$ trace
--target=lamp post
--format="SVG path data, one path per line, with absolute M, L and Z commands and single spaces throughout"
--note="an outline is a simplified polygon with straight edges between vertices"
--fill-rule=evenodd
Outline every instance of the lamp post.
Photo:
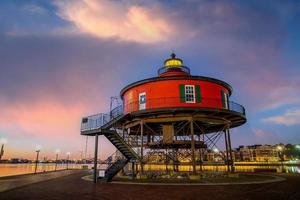
M 283 155 L 282 154 L 283 148 L 280 144 L 279 146 L 278 144 L 277 149 L 279 153 L 279 156 L 281 164 L 282 172 L 284 171 L 283 160 Z
M 1 146 L 0 153 L 0 162 L 2 158 L 2 157 L 4 154 L 4 147 L 7 142 L 7 139 L 5 138 L 1 138 L 0 141 Z
M 36 147 L 36 153 L 37 153 L 36 157 L 35 166 L 35 170 L 34 174 L 36 174 L 37 170 L 38 162 L 39 155 L 41 148 L 40 144 L 39 146 L 38 144 Z
M 298 150 L 300 150 L 300 145 L 298 143 L 296 146 L 295 144 L 295 148 Z M 297 160 L 299 157 L 299 153 L 297 151 L 296 158 Z
M 57 167 L 58 157 L 59 152 L 60 154 L 60 150 L 58 149 L 57 148 L 55 152 L 56 152 L 55 168 L 54 172 L 55 170 L 56 172 Z
M 219 152 L 219 151 L 216 147 L 214 148 L 213 149 L 214 155 L 220 153 Z M 218 163 L 216 163 L 216 170 L 218 173 Z M 216 156 L 214 156 L 214 157 L 215 157 Z
M 69 157 L 71 153 L 69 152 L 65 153 L 67 154 L 67 171 L 68 169 Z

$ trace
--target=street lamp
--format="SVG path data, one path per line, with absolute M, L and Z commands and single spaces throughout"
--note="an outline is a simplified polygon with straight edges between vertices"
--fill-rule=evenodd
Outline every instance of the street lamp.
M 284 171 L 283 160 L 283 155 L 282 150 L 283 152 L 283 148 L 280 144 L 279 146 L 278 144 L 277 149 L 279 153 L 279 157 L 281 162 L 282 173 Z
M 55 171 L 54 169 L 55 172 L 57 168 L 58 156 L 59 152 L 60 154 L 60 149 L 56 149 L 55 153 L 56 153 L 55 167 Z
M 65 153 L 67 154 L 67 171 L 68 169 L 69 157 L 71 153 L 69 152 Z
M 7 142 L 7 139 L 5 138 L 1 138 L 0 141 L 1 146 L 0 155 L 0 162 L 2 158 L 2 157 L 4 154 L 4 147 Z
M 219 151 L 216 147 L 213 149 L 214 153 L 219 153 Z
M 300 150 L 300 145 L 298 144 L 297 144 L 294 146 L 296 150 Z M 298 160 L 299 156 L 299 152 L 296 151 L 295 154 L 296 152 L 296 160 Z
M 39 145 L 36 146 L 36 150 L 37 156 L 36 154 L 35 168 L 35 172 L 34 172 L 36 175 L 38 162 L 39 155 L 41 148 L 41 146 Z
M 216 155 L 217 154 L 219 153 L 219 150 L 215 147 L 214 146 L 213 151 Z M 218 163 L 216 163 L 216 170 L 218 173 Z M 215 158 L 215 155 L 214 156 Z M 216 162 L 216 159 L 215 160 Z

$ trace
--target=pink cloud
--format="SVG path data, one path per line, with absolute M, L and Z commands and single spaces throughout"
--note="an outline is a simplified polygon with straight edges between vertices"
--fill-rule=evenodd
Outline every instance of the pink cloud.
M 79 31 L 90 34 L 97 37 L 104 38 L 117 38 L 126 41 L 133 41 L 141 43 L 152 43 L 166 41 L 171 36 L 174 31 L 169 21 L 163 17 L 163 13 L 158 6 L 154 6 L 148 7 L 140 5 L 128 4 L 118 1 L 108 1 L 86 0 L 83 1 L 76 0 L 72 1 L 55 1 L 59 9 L 59 16 L 75 25 Z
M 20 158 L 29 158 L 34 159 L 35 154 L 34 150 L 36 145 L 38 144 L 42 146 L 42 151 L 41 156 L 50 158 L 54 158 L 55 155 L 54 150 L 59 147 L 62 151 L 61 156 L 65 157 L 65 152 L 70 151 L 72 152 L 72 158 L 80 159 L 81 151 L 84 151 L 85 137 L 80 135 L 80 128 L 81 118 L 86 115 L 88 109 L 90 109 L 87 105 L 75 104 L 66 105 L 60 102 L 54 101 L 41 100 L 37 103 L 11 104 L 0 104 L 3 109 L 0 117 L 1 137 L 5 137 L 9 139 L 8 143 L 5 150 L 5 158 L 17 157 Z M 105 158 L 113 152 L 113 148 L 111 144 L 102 138 L 100 142 L 101 159 Z M 88 154 L 93 154 L 94 139 L 92 136 L 89 140 Z

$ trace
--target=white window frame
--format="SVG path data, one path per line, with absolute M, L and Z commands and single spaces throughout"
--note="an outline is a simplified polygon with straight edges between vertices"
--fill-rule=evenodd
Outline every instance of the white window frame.
M 146 98 L 146 92 L 141 92 L 143 93 L 139 93 L 139 110 L 145 110 L 146 109 L 146 105 L 147 99 L 146 100 L 147 96 Z M 146 99 L 145 103 L 141 104 L 140 100 L 141 96 L 145 96 L 145 101 Z
M 228 109 L 229 108 L 228 105 L 228 100 L 229 102 L 228 98 L 228 94 L 224 92 L 225 100 L 225 108 Z
M 185 103 L 195 103 L 196 101 L 195 86 L 196 85 L 185 85 Z M 193 100 L 189 100 L 187 99 L 187 95 L 193 95 Z M 187 91 L 187 88 L 192 88 L 192 93 L 187 93 L 188 89 Z

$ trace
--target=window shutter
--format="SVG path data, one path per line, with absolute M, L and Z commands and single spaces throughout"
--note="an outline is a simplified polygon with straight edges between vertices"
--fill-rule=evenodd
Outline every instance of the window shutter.
M 222 108 L 225 108 L 226 107 L 225 98 L 225 94 L 223 90 L 221 90 L 221 98 L 222 104 Z
M 180 102 L 185 102 L 185 85 L 181 84 L 180 85 Z
M 201 101 L 200 85 L 195 85 L 196 100 L 196 103 L 200 103 Z

